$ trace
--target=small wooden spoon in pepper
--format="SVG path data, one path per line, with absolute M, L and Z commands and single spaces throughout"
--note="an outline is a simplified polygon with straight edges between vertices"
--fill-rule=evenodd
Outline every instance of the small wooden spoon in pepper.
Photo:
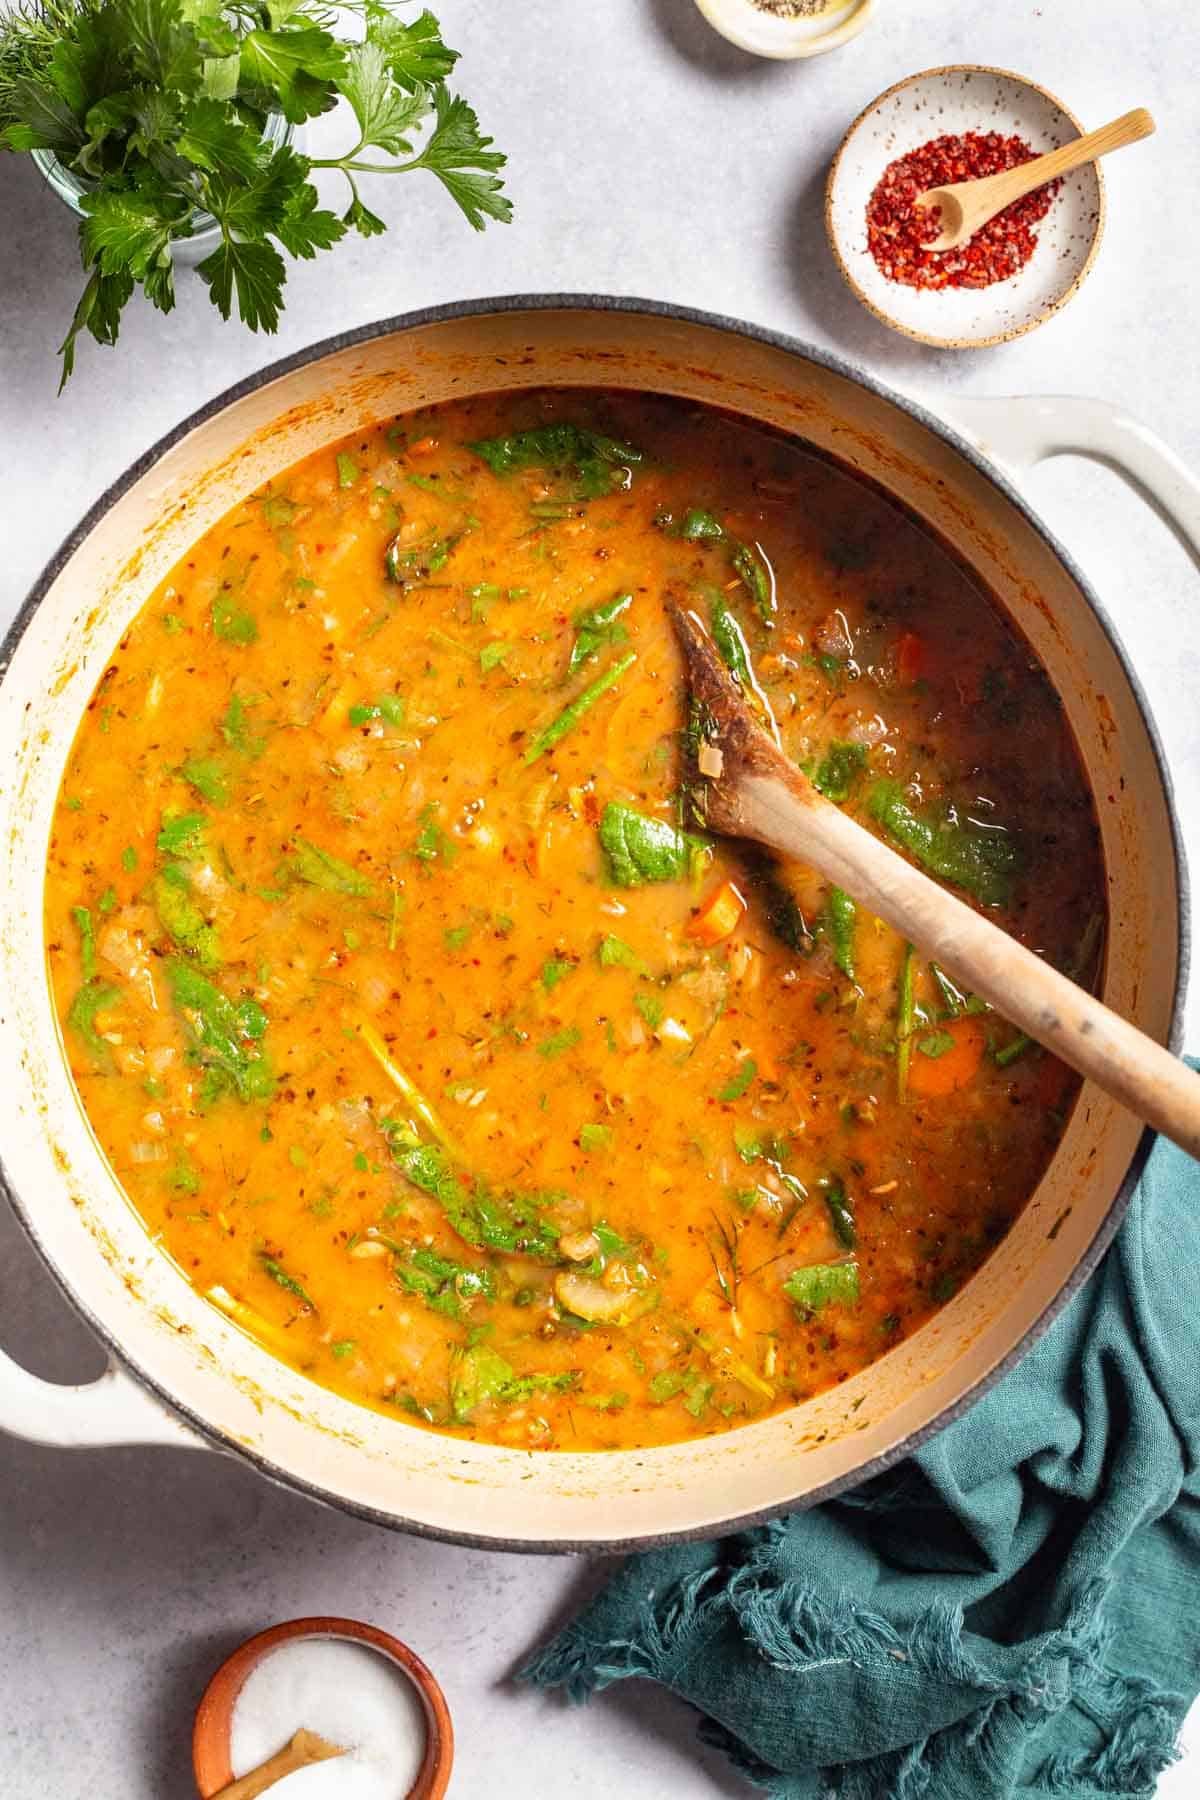
M 727 836 L 752 839 L 809 866 L 861 902 L 1037 1042 L 1097 1084 L 1130 1110 L 1200 1160 L 1200 1075 L 908 861 L 821 794 L 758 723 L 696 614 L 670 598 L 667 603 L 683 650 L 700 729 L 691 786 L 707 828 Z
M 927 190 L 916 198 L 914 205 L 920 209 L 938 208 L 941 227 L 939 235 L 921 248 L 940 253 L 961 247 L 1004 208 L 1040 187 L 1105 154 L 1153 134 L 1156 123 L 1146 109 L 1137 109 L 1044 155 L 998 174 Z
M 348 1754 L 345 1748 L 333 1744 L 316 1733 L 302 1728 L 297 1731 L 285 1746 L 268 1760 L 222 1789 L 214 1800 L 256 1800 L 285 1777 L 306 1766 Z

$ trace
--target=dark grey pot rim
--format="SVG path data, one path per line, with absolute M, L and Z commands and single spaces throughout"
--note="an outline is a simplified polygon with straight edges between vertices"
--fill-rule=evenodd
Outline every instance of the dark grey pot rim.
M 1179 914 L 1178 961 L 1168 1046 L 1179 1052 L 1191 945 L 1190 890 L 1185 851 L 1164 747 L 1139 678 L 1113 623 L 1081 568 L 1009 479 L 972 444 L 925 407 L 901 395 L 845 359 L 779 331 L 681 305 L 632 297 L 565 293 L 495 296 L 419 309 L 329 337 L 270 364 L 220 393 L 156 442 L 108 488 L 59 547 L 34 584 L 0 646 L 0 683 L 33 615 L 67 562 L 101 519 L 140 478 L 189 433 L 242 398 L 311 363 L 386 336 L 432 324 L 494 314 L 562 311 L 620 313 L 676 320 L 770 345 L 863 387 L 911 417 L 952 448 L 999 491 L 1062 564 L 1087 601 L 1119 661 L 1138 706 L 1150 742 L 1168 812 L 1175 861 Z M 114 1360 L 210 1444 L 248 1463 L 276 1484 L 338 1510 L 389 1529 L 469 1547 L 527 1553 L 607 1553 L 644 1550 L 736 1532 L 827 1501 L 885 1472 L 962 1416 L 1037 1344 L 1097 1267 L 1119 1229 L 1157 1134 L 1148 1128 L 1141 1135 L 1125 1175 L 1090 1244 L 1067 1281 L 1009 1353 L 932 1420 L 877 1457 L 800 1498 L 710 1525 L 628 1539 L 513 1540 L 444 1529 L 345 1499 L 292 1474 L 245 1447 L 182 1404 L 126 1354 L 105 1323 L 82 1304 L 40 1243 L 33 1219 L 9 1178 L 0 1148 L 0 1186 L 50 1275 L 78 1314 L 84 1318 Z

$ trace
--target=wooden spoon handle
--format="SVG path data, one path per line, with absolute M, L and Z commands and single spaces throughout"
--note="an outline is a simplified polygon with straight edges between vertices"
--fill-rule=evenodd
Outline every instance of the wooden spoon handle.
M 1200 1075 L 904 859 L 835 806 L 812 792 L 799 799 L 778 776 L 745 772 L 737 783 L 743 830 L 769 846 L 814 867 L 857 898 L 1033 1038 L 1191 1154 L 1200 1159 Z
M 997 210 L 1067 173 L 1106 154 L 1152 135 L 1156 127 L 1151 115 L 1145 108 L 1138 108 L 1052 151 L 993 177 L 987 178 L 989 208 L 994 204 Z
M 313 1732 L 301 1728 L 283 1748 L 261 1765 L 221 1789 L 213 1800 L 255 1800 L 287 1776 L 313 1763 L 341 1756 L 347 1752 Z

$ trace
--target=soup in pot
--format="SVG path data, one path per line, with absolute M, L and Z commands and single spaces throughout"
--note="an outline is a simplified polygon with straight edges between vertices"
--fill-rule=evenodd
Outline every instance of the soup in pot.
M 270 1350 L 340 1394 L 428 1426 L 520 1447 L 581 1450 L 652 1445 L 737 1427 L 842 1382 L 922 1325 L 980 1267 L 1036 1185 L 1064 1128 L 1077 1079 L 884 925 L 812 872 L 708 835 L 685 775 L 700 745 L 663 596 L 682 592 L 705 619 L 735 677 L 818 788 L 1058 967 L 1090 980 L 1103 953 L 1103 873 L 1091 797 L 1057 697 L 1026 644 L 962 567 L 877 492 L 790 440 L 665 397 L 557 390 L 491 396 L 405 416 L 316 454 L 246 500 L 201 539 L 141 611 L 105 667 L 70 757 L 54 822 L 45 899 L 50 972 L 70 1066 L 95 1133 L 146 1227 L 200 1291 Z

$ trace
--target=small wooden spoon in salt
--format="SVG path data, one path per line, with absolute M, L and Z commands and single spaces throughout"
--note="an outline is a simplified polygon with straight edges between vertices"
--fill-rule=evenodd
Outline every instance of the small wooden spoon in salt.
M 681 604 L 668 603 L 684 654 L 691 691 L 706 724 L 697 759 L 709 829 L 727 836 L 752 839 L 808 865 L 861 902 L 1036 1041 L 1098 1085 L 1138 1116 L 1200 1160 L 1200 1075 L 901 856 L 821 794 L 756 721 L 698 616 Z
M 1091 161 L 1154 133 L 1155 123 L 1148 111 L 1139 108 L 1046 154 L 997 174 L 926 190 L 913 201 L 916 208 L 940 210 L 940 234 L 921 248 L 938 253 L 961 247 L 1003 209 L 1025 195 Z
M 302 1728 L 296 1732 L 286 1745 L 265 1762 L 220 1790 L 213 1800 L 255 1800 L 287 1776 L 306 1766 L 345 1755 L 347 1749 L 333 1744 L 316 1733 Z

